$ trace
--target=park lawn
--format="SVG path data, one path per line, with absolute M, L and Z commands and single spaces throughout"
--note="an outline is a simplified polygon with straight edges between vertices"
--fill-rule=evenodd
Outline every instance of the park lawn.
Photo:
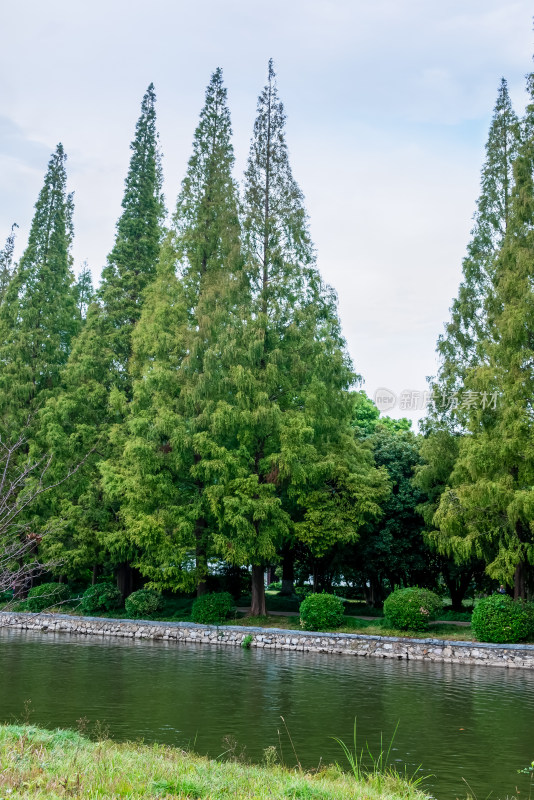
M 67 797 L 91 800 L 125 798 L 136 800 L 143 798 L 215 799 L 232 798 L 327 800 L 424 800 L 426 795 L 395 774 L 369 775 L 356 779 L 336 766 L 328 767 L 314 774 L 272 764 L 274 750 L 269 748 L 271 766 L 256 766 L 235 761 L 210 760 L 182 750 L 161 745 L 146 745 L 138 743 L 118 743 L 107 740 L 93 741 L 73 731 L 48 731 L 31 726 L 0 726 L 0 797 L 39 800 L 62 800 Z
M 470 627 L 443 623 L 430 624 L 428 630 L 424 632 L 416 631 L 401 631 L 384 626 L 383 619 L 366 620 L 355 617 L 346 616 L 341 627 L 327 632 L 342 633 L 358 633 L 370 635 L 418 638 L 430 638 L 465 641 L 475 641 L 474 635 Z M 230 625 L 249 626 L 290 630 L 302 630 L 299 617 L 285 617 L 270 615 L 254 617 L 245 614 L 239 616 L 235 619 L 228 620 L 226 624 Z

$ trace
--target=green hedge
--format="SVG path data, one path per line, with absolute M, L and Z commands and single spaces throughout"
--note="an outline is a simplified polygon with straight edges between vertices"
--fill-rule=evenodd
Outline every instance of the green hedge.
M 397 589 L 387 597 L 384 603 L 384 616 L 386 620 L 385 624 L 400 630 L 407 630 L 422 631 L 426 630 L 430 621 L 434 620 L 442 608 L 442 601 L 440 597 L 430 590 L 412 587 Z
M 325 593 L 317 594 L 309 594 L 302 602 L 300 606 L 300 624 L 306 630 L 318 631 L 340 627 L 343 621 L 344 615 L 344 605 L 341 599 L 333 595 Z
M 26 608 L 31 612 L 40 612 L 69 600 L 71 595 L 67 585 L 54 582 L 40 584 L 29 591 L 26 603 Z
M 120 591 L 115 584 L 108 582 L 103 582 L 89 586 L 83 594 L 80 607 L 83 612 L 89 614 L 111 611 L 122 607 L 122 596 Z
M 235 604 L 234 600 L 231 594 L 227 592 L 209 593 L 199 596 L 193 603 L 191 615 L 193 621 L 202 624 L 221 624 L 229 617 L 234 610 Z
M 127 615 L 132 618 L 144 618 L 152 616 L 162 609 L 163 605 L 163 599 L 160 593 L 147 589 L 141 589 L 131 594 L 126 598 L 125 605 L 125 610 Z
M 533 633 L 533 610 L 531 605 L 519 601 L 515 601 L 507 595 L 495 594 L 480 600 L 473 611 L 471 622 L 472 629 L 479 641 L 497 643 L 517 643 L 530 637 Z

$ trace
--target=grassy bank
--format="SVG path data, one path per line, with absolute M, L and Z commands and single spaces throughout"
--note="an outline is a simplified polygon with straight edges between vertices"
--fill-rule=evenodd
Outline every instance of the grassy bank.
M 284 768 L 272 763 L 268 766 L 254 766 L 233 761 L 210 760 L 176 749 L 160 745 L 122 744 L 106 740 L 95 742 L 73 731 L 47 731 L 31 726 L 0 726 L 0 798 L 34 798 L 38 800 L 53 800 L 66 797 L 91 798 L 189 798 L 262 798 L 292 800 L 359 800 L 424 800 L 425 795 L 397 776 L 390 774 L 372 775 L 356 780 L 334 765 L 313 774 Z M 268 750 L 267 760 L 273 762 L 274 750 Z

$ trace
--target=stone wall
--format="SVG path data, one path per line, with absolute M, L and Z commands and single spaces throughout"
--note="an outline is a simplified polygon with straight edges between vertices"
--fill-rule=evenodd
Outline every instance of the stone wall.
M 225 625 L 219 627 L 183 622 L 162 622 L 109 619 L 63 615 L 0 612 L 0 628 L 46 632 L 61 632 L 80 635 L 114 636 L 139 639 L 159 639 L 167 641 L 204 643 L 214 645 L 240 646 L 246 636 L 252 636 L 251 647 L 278 650 L 290 650 L 304 652 L 319 652 L 353 656 L 374 657 L 518 668 L 534 668 L 534 645 L 501 645 L 444 640 L 373 636 L 359 634 L 323 633 Z

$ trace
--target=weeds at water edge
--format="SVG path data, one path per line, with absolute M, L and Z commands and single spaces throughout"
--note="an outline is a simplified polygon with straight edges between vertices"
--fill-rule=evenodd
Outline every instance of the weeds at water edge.
M 419 788 L 424 781 L 428 779 L 430 775 L 417 775 L 421 768 L 421 764 L 415 770 L 411 776 L 404 765 L 404 774 L 400 773 L 396 767 L 389 764 L 390 755 L 399 725 L 398 721 L 387 748 L 384 747 L 383 734 L 380 735 L 380 749 L 378 755 L 373 754 L 367 742 L 359 751 L 357 740 L 357 720 L 355 716 L 353 732 L 353 744 L 351 749 L 341 738 L 335 736 L 330 737 L 339 744 L 347 761 L 355 779 L 362 782 L 371 778 L 376 782 L 377 788 L 381 791 L 383 779 L 399 779 L 404 781 L 413 788 Z M 371 763 L 371 767 L 364 764 L 365 753 Z

